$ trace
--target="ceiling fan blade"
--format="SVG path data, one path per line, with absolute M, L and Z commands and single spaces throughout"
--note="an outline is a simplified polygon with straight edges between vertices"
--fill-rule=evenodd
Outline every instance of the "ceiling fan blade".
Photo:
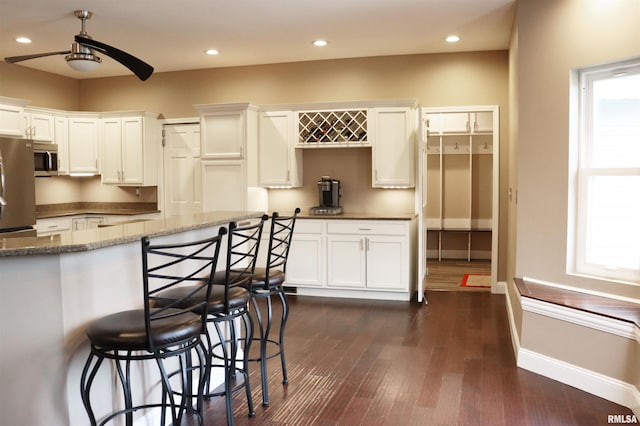
M 57 52 L 52 52 L 35 54 L 18 56 L 9 57 L 5 57 L 4 60 L 9 63 L 14 63 L 26 60 L 32 59 L 49 56 L 58 55 L 70 54 L 70 51 L 59 51 Z
M 145 81 L 153 73 L 154 69 L 153 67 L 141 60 L 123 51 L 116 48 L 92 39 L 80 35 L 76 35 L 74 40 L 78 43 L 91 49 L 96 50 L 110 57 L 119 62 L 133 72 L 140 80 Z

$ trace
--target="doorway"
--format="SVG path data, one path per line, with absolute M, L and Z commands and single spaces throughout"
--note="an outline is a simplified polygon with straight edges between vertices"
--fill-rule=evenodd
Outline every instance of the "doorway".
M 418 300 L 425 289 L 452 290 L 497 291 L 498 214 L 499 166 L 499 118 L 497 106 L 467 106 L 469 107 L 419 108 L 419 130 L 420 140 L 418 145 L 419 171 L 418 192 L 420 273 Z

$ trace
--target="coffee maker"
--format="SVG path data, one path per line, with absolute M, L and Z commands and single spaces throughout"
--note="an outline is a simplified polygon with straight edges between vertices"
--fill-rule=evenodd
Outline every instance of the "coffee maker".
M 342 213 L 342 208 L 340 205 L 340 199 L 342 196 L 342 186 L 339 180 L 333 179 L 328 176 L 322 176 L 320 180 L 317 181 L 319 201 L 319 206 L 312 207 L 310 210 L 310 214 L 325 215 L 336 215 Z

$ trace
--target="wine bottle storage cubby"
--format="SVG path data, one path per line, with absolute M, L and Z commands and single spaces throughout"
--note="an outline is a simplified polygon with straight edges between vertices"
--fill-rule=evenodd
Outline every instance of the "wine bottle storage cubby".
M 324 111 L 302 112 L 298 112 L 299 132 L 299 143 L 303 145 L 335 145 L 356 143 L 361 144 L 367 144 L 367 110 L 346 110 L 342 111 Z

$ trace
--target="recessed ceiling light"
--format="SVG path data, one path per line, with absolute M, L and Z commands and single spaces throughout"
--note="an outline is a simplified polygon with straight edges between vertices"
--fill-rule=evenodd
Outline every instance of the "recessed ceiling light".
M 17 37 L 16 40 L 16 42 L 20 43 L 25 44 L 31 43 L 31 39 L 30 39 L 26 37 Z
M 218 55 L 220 52 L 216 49 L 209 49 L 204 52 L 208 55 Z
M 313 45 L 317 47 L 322 47 L 327 46 L 328 42 L 325 40 L 315 40 L 314 42 L 313 40 Z
M 460 39 L 460 37 L 456 35 L 449 35 L 451 36 L 446 37 L 445 41 L 450 43 L 454 43 L 459 41 Z

